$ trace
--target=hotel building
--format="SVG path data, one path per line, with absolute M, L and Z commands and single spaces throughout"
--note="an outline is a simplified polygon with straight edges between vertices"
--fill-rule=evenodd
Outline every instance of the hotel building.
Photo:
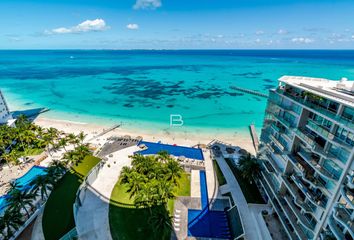
M 8 107 L 4 97 L 0 89 L 0 124 L 5 124 L 12 125 L 14 121 Z
M 315 78 L 288 76 L 284 76 L 279 79 L 278 88 L 270 90 L 261 137 L 261 141 L 258 156 L 262 164 L 261 176 L 259 182 L 263 189 L 289 239 L 354 239 L 354 106 L 354 81 L 349 81 L 344 78 L 339 81 Z

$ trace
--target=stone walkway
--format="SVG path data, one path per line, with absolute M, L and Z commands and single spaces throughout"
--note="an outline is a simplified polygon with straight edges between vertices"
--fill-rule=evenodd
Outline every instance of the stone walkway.
M 112 238 L 110 233 L 109 218 L 109 202 L 112 191 L 119 177 L 119 173 L 124 166 L 130 166 L 131 162 L 130 155 L 139 150 L 138 146 L 132 146 L 113 153 L 99 173 L 97 178 L 90 187 L 86 191 L 85 197 L 81 207 L 79 208 L 77 216 L 76 225 L 77 231 L 81 240 L 93 240 L 97 239 L 104 240 L 111 240 Z
M 233 174 L 233 173 L 228 165 L 222 157 L 215 157 L 219 165 L 221 170 L 227 181 L 227 185 L 223 186 L 223 191 L 230 192 L 235 203 L 238 209 L 243 223 L 246 239 L 255 240 L 260 239 L 258 240 L 268 239 L 263 237 L 262 232 L 258 227 L 257 221 L 252 215 L 247 202 L 237 181 Z

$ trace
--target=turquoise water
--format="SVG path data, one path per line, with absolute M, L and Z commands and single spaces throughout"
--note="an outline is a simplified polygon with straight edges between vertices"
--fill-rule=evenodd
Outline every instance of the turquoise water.
M 152 130 L 172 130 L 169 126 L 170 114 L 181 114 L 184 121 L 184 127 L 175 127 L 172 131 L 196 131 L 210 133 L 214 131 L 224 131 L 229 133 L 245 131 L 250 123 L 255 123 L 257 128 L 261 127 L 266 103 L 266 99 L 231 90 L 230 86 L 245 87 L 265 93 L 277 84 L 277 79 L 283 75 L 302 75 L 338 79 L 345 76 L 354 79 L 354 51 L 348 51 L 148 51 L 71 51 L 0 51 L 0 86 L 12 110 L 40 107 L 46 107 L 53 110 L 43 116 L 77 121 L 105 124 L 122 122 L 129 128 L 146 128 Z

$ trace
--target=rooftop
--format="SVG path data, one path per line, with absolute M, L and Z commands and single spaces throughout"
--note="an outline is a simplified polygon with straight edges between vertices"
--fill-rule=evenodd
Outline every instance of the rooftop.
M 332 80 L 321 78 L 315 78 L 299 76 L 284 76 L 280 78 L 279 77 L 279 81 L 293 86 L 316 94 L 339 103 L 345 104 L 350 107 L 354 107 L 354 81 L 343 78 L 340 80 Z

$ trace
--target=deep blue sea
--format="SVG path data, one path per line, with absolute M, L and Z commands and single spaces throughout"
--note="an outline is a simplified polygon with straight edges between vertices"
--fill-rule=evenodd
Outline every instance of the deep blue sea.
M 266 99 L 238 92 L 229 87 L 236 86 L 252 89 L 265 93 L 277 85 L 277 79 L 284 75 L 297 75 L 335 79 L 343 77 L 354 79 L 354 51 L 338 51 L 248 50 L 145 51 L 65 50 L 46 50 L 36 51 L 29 50 L 25 51 L 0 51 L 0 87 L 12 110 L 46 107 L 52 110 L 43 116 L 76 121 L 103 124 L 122 123 L 131 128 L 144 128 L 152 131 L 169 129 L 170 114 L 181 114 L 185 126 L 173 129 L 173 131 L 193 131 L 211 133 L 221 131 L 228 133 L 246 131 L 249 124 L 254 122 L 259 130 L 263 121 Z

